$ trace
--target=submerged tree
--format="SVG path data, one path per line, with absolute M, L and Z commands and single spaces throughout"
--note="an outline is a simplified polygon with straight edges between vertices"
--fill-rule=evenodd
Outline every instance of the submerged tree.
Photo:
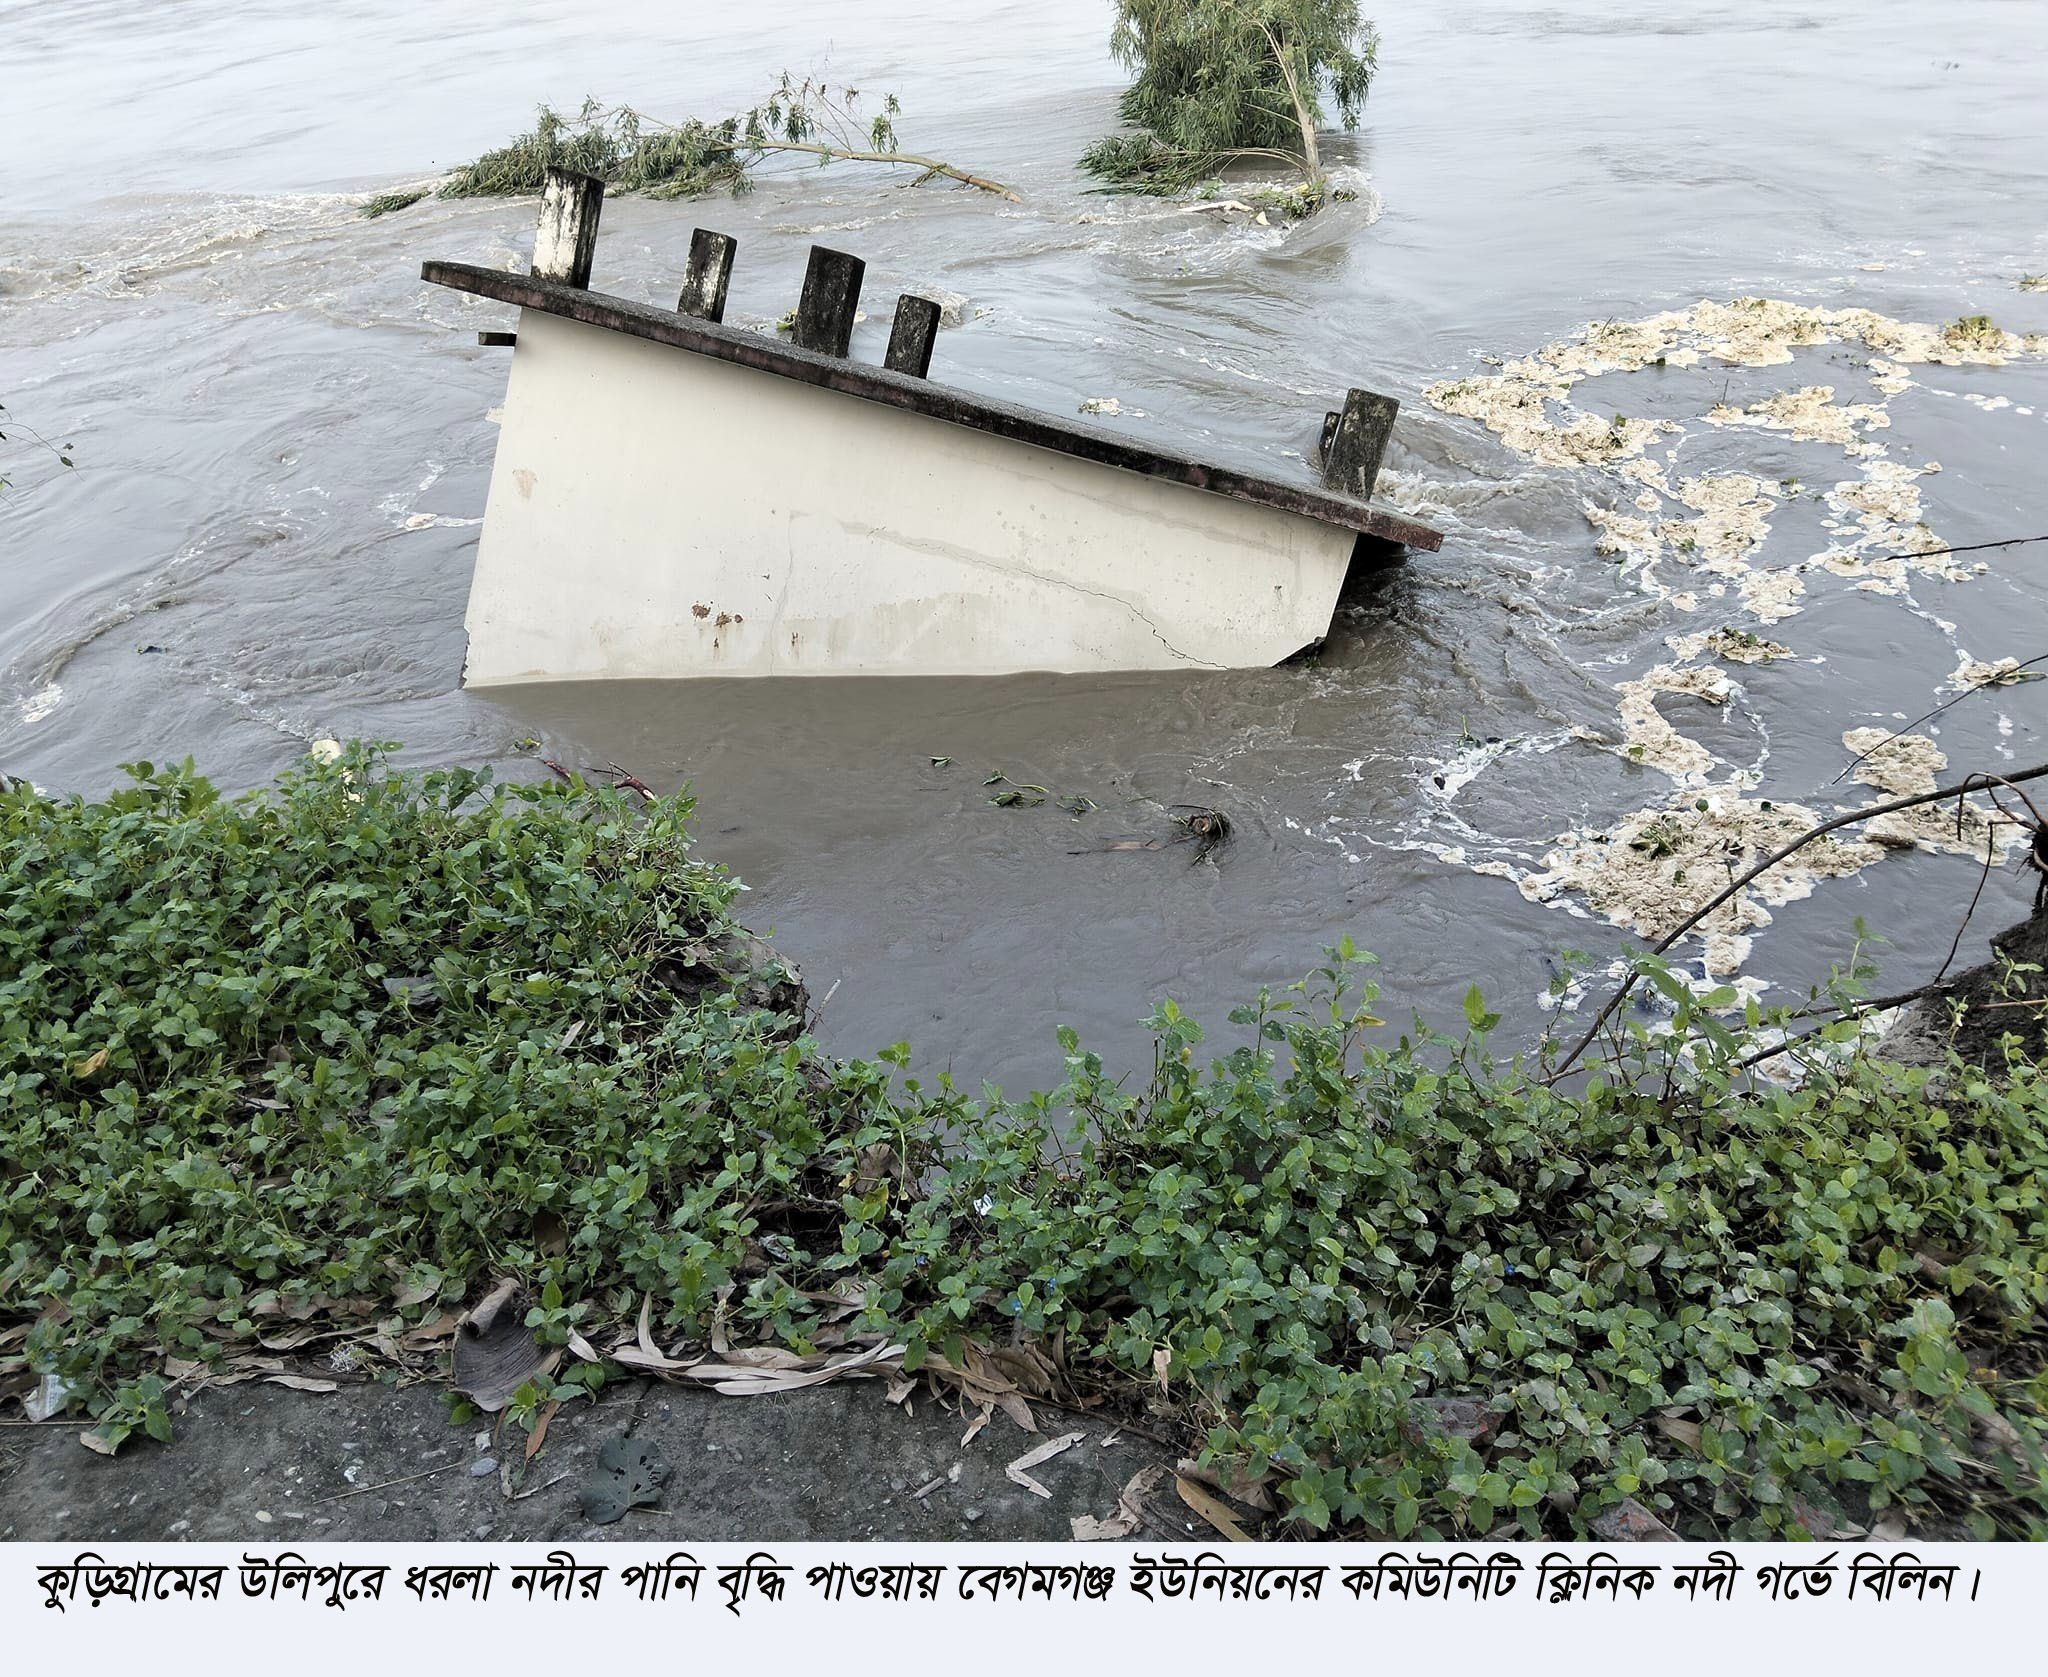
M 720 191 L 739 193 L 749 188 L 751 170 L 770 154 L 808 154 L 820 163 L 857 162 L 918 169 L 916 184 L 939 176 L 1012 200 L 1018 195 L 1008 187 L 941 160 L 899 150 L 894 124 L 900 105 L 890 94 L 871 118 L 859 112 L 860 91 L 785 75 L 766 99 L 746 111 L 713 122 L 691 117 L 678 125 L 659 122 L 629 107 L 607 107 L 589 99 L 572 118 L 543 105 L 533 129 L 460 169 L 438 189 L 444 198 L 537 193 L 549 168 L 563 168 L 597 176 L 616 189 L 666 198 L 694 198 Z M 379 213 L 374 199 L 365 213 Z
M 1317 208 L 1327 189 L 1318 140 L 1328 96 L 1346 128 L 1355 123 L 1375 67 L 1377 36 L 1354 0 L 1118 0 L 1111 50 L 1137 77 L 1120 99 L 1119 114 L 1143 133 L 1106 137 L 1081 159 L 1088 171 L 1126 187 L 1154 193 L 1183 192 L 1237 159 L 1262 159 L 1284 163 L 1302 175 L 1301 208 Z

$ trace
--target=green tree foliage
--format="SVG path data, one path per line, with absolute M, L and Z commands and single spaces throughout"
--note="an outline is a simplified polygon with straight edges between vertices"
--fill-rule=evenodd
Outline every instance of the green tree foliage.
M 1105 138 L 1083 156 L 1083 167 L 1117 183 L 1155 192 L 1183 191 L 1234 159 L 1259 158 L 1284 162 L 1318 185 L 1323 175 L 1317 133 L 1327 120 L 1326 97 L 1345 126 L 1354 125 L 1373 74 L 1378 39 L 1354 0 L 1118 0 L 1111 50 L 1137 77 L 1120 99 L 1119 115 L 1142 133 Z

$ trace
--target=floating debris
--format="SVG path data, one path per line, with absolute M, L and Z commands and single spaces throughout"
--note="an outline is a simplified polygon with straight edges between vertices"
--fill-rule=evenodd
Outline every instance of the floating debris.
M 1980 688 L 2016 684 L 2039 677 L 2039 672 L 2026 672 L 2017 658 L 2007 657 L 1991 662 L 1972 659 L 1967 653 L 1958 651 L 1959 668 L 1949 676 L 1948 685 L 1960 693 Z
M 1837 404 L 1833 386 L 1807 386 L 1793 391 L 1781 392 L 1741 409 L 1718 405 L 1704 416 L 1706 423 L 1718 426 L 1754 426 L 1798 439 L 1833 444 L 1852 454 L 1878 451 L 1879 446 L 1858 436 L 1858 428 L 1871 429 L 1889 427 L 1891 418 L 1883 404 Z
M 1545 904 L 1571 892 L 1604 918 L 1648 938 L 1659 937 L 1711 899 L 1748 868 L 1826 819 L 1806 806 L 1743 796 L 1740 790 L 1723 787 L 1683 795 L 1664 807 L 1640 810 L 1624 818 L 1611 832 L 1576 830 L 1543 858 L 1540 871 L 1526 875 L 1518 886 L 1526 900 Z M 1875 843 L 1823 837 L 1761 877 L 1708 917 L 1697 931 L 1705 941 L 1703 968 L 1709 977 L 1735 973 L 1750 953 L 1750 932 L 1772 923 L 1769 909 L 1810 896 L 1819 878 L 1851 875 L 1883 855 Z
M 1749 665 L 1760 665 L 1795 656 L 1789 647 L 1747 631 L 1724 626 L 1715 630 L 1667 637 L 1666 644 L 1681 660 L 1690 661 L 1705 656 L 1728 662 Z
M 1873 819 L 1862 826 L 1867 839 L 1889 848 L 1958 853 L 1983 858 L 1988 844 L 1995 843 L 1999 859 L 2022 842 L 2023 835 L 2012 824 L 2000 823 L 1993 839 L 1992 812 L 1975 799 L 1924 804 Z M 1841 743 L 1860 756 L 1849 778 L 1899 798 L 1933 792 L 1949 759 L 1929 737 L 1913 734 L 1893 734 L 1883 728 L 1867 727 L 1845 731 Z
M 1658 710 L 1655 700 L 1660 695 L 1681 695 L 1724 706 L 1734 689 L 1724 672 L 1708 666 L 1681 667 L 1664 664 L 1635 679 L 1621 683 L 1617 689 L 1624 739 L 1619 747 L 1610 747 L 1629 761 L 1660 769 L 1682 784 L 1701 784 L 1716 762 L 1711 752 L 1680 733 Z
M 1200 863 L 1229 841 L 1232 831 L 1230 820 L 1221 811 L 1200 806 L 1174 805 L 1167 809 L 1178 831 L 1174 837 L 1146 839 L 1130 838 L 1070 851 L 1073 855 L 1134 851 L 1156 851 L 1190 843 L 1196 846 L 1193 863 Z
M 1890 458 L 1891 401 L 1914 384 L 1913 369 L 1927 365 L 1992 367 L 2048 353 L 2048 336 L 2015 334 L 1978 315 L 1940 325 L 1896 320 L 1865 308 L 1830 309 L 1753 296 L 1724 303 L 1710 300 L 1632 321 L 1601 321 L 1478 376 L 1435 384 L 1424 393 L 1439 410 L 1477 420 L 1517 455 L 1544 467 L 1598 471 L 1612 492 L 1581 499 L 1598 553 L 1617 561 L 1620 576 L 1677 612 L 1740 608 L 1738 621 L 1665 637 L 1673 659 L 1614 685 L 1618 731 L 1575 726 L 1573 737 L 1670 776 L 1684 790 L 1674 801 L 1623 816 L 1611 834 L 1567 834 L 1533 872 L 1492 858 L 1473 860 L 1466 844 L 1428 847 L 1456 865 L 1514 876 L 1530 901 L 1575 903 L 1615 924 L 1660 933 L 1721 889 L 1743 862 L 1817 824 L 1810 809 L 1756 798 L 1757 771 L 1730 767 L 1676 728 L 1660 707 L 1668 695 L 1725 706 L 1737 690 L 1720 665 L 1762 665 L 1797 656 L 1792 646 L 1758 632 L 1799 614 L 1816 577 L 1838 577 L 1858 591 L 1908 599 L 1917 577 L 1962 583 L 1989 568 L 1963 562 L 1928 524 L 1923 484 L 1940 463 Z M 1848 345 L 1867 350 L 1868 397 L 1846 397 L 1837 384 L 1801 380 L 1748 400 L 1713 400 L 1697 420 L 1722 432 L 1748 431 L 1839 450 L 1850 470 L 1813 488 L 1736 469 L 1681 474 L 1674 468 L 1692 422 L 1589 412 L 1573 401 L 1579 385 L 1601 375 L 1654 369 L 1788 366 L 1799 349 Z M 1985 855 L 1991 813 L 1973 801 L 1960 812 L 1935 804 L 1870 822 L 1862 837 L 1813 845 L 1734 900 L 1702 926 L 1709 975 L 1734 971 L 1771 906 L 1809 893 L 1819 878 L 1852 873 L 1902 845 Z M 1929 739 L 1906 746 L 1871 728 L 1852 732 L 1849 743 L 1886 744 L 1857 778 L 1903 796 L 1931 787 L 1943 760 Z M 1759 561 L 1784 507 L 1817 501 L 1827 539 L 1818 549 L 1768 566 Z M 1985 663 L 1958 652 L 1957 691 L 2026 679 L 2017 660 Z M 1986 412 L 2009 399 L 1970 392 Z M 2000 828 L 2002 850 L 2019 840 Z

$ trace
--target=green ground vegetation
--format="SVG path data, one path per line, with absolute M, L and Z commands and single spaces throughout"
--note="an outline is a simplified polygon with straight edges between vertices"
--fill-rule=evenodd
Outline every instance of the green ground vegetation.
M 543 1337 L 608 1345 L 646 1300 L 661 1343 L 725 1334 L 807 1350 L 835 1332 L 884 1331 L 910 1346 L 906 1366 L 960 1364 L 970 1345 L 1039 1348 L 1072 1399 L 1147 1418 L 1277 1499 L 1281 1529 L 1399 1535 L 1574 1534 L 1631 1500 L 1689 1536 L 1822 1535 L 1897 1508 L 1922 1531 L 2048 1535 L 2042 1486 L 2048 1238 L 2048 1083 L 2016 1045 L 2000 1069 L 1906 1070 L 1857 1051 L 1844 1023 L 1836 1059 L 1794 1090 L 1740 1072 L 1761 1020 L 1726 1026 L 1671 972 L 1650 968 L 1663 1016 L 1631 1027 L 1618 1058 L 1573 1087 L 1546 1087 L 1540 1062 L 1489 1057 L 1498 1019 L 1474 990 L 1460 1035 L 1394 1031 L 1374 1017 L 1369 959 L 1343 944 L 1301 986 L 1248 1003 L 1214 1054 L 1193 1019 L 1162 1002 L 1151 1076 L 1124 1086 L 1068 1031 L 1064 1082 L 1019 1100 L 908 1079 L 901 1047 L 868 1064 L 829 1061 L 757 984 L 719 970 L 736 884 L 689 853 L 686 797 L 650 804 L 581 784 L 505 785 L 464 769 L 403 773 L 360 744 L 232 800 L 184 768 L 148 767 L 100 802 L 11 789 L 0 804 L 0 1395 L 68 1381 L 102 1444 L 171 1433 L 177 1369 L 208 1369 L 284 1329 L 330 1332 L 371 1370 L 410 1327 L 516 1275 Z

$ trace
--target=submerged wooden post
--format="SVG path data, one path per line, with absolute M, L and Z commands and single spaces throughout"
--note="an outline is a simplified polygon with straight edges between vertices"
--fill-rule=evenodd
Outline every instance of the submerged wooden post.
M 1333 429 L 1326 420 L 1322 470 L 1325 487 L 1363 500 L 1369 499 L 1380 471 L 1399 404 L 1396 399 L 1355 387 L 1348 392 Z
M 550 168 L 545 176 L 531 272 L 534 278 L 553 281 L 580 289 L 588 289 L 604 191 L 603 180 L 577 172 Z
M 716 324 L 722 322 L 736 249 L 736 240 L 727 235 L 702 229 L 694 229 L 677 312 Z
M 903 293 L 898 300 L 884 364 L 891 370 L 919 378 L 925 377 L 928 372 L 941 315 L 941 306 L 931 299 Z
M 1337 410 L 1325 413 L 1319 438 L 1314 450 L 1313 463 L 1320 472 L 1328 458 L 1331 444 L 1342 416 Z
M 802 348 L 837 357 L 846 356 L 866 266 L 861 258 L 813 245 L 791 336 L 793 341 Z

